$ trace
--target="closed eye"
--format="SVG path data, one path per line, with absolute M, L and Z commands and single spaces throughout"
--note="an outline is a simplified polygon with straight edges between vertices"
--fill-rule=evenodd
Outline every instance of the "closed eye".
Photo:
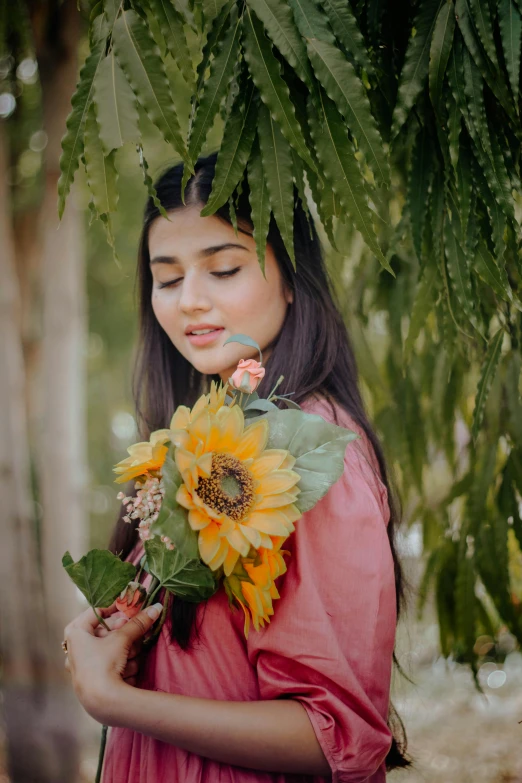
M 212 272 L 211 274 L 215 277 L 222 279 L 226 278 L 231 277 L 240 271 L 241 267 L 237 267 L 230 270 L 219 272 Z M 168 287 L 173 287 L 183 279 L 182 277 L 163 283 L 161 283 L 157 286 L 161 289 Z

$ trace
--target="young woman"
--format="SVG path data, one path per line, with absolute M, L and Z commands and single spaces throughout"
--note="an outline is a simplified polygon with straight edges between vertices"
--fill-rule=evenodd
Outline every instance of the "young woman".
M 85 709 L 101 723 L 111 726 L 104 771 L 103 783 L 216 782 L 242 783 L 296 781 L 385 781 L 386 769 L 405 766 L 403 725 L 395 738 L 389 696 L 396 623 L 403 595 L 402 573 L 393 542 L 397 516 L 391 496 L 381 447 L 366 417 L 358 388 L 355 362 L 343 322 L 333 300 L 317 236 L 297 196 L 294 211 L 296 274 L 273 219 L 269 227 L 264 278 L 257 259 L 246 185 L 237 205 L 238 232 L 234 230 L 226 207 L 210 218 L 199 215 L 211 192 L 216 156 L 201 159 L 181 201 L 182 166 L 171 167 L 155 185 L 170 219 L 161 216 L 151 200 L 147 205 L 139 257 L 141 338 L 136 377 L 136 402 L 142 437 L 167 425 L 177 404 L 192 405 L 213 379 L 227 381 L 241 358 L 256 358 L 256 352 L 236 343 L 222 345 L 234 333 L 246 333 L 260 344 L 267 370 L 259 394 L 267 394 L 281 374 L 285 377 L 280 393 L 291 392 L 304 409 L 356 431 L 361 437 L 347 445 L 344 475 L 312 510 L 305 514 L 288 541 L 288 572 L 277 581 L 281 596 L 269 625 L 244 637 L 242 611 L 232 612 L 223 589 L 199 607 L 176 598 L 156 646 L 139 657 L 140 640 L 152 625 L 155 612 L 142 612 L 128 622 L 108 609 L 109 633 L 99 627 L 90 609 L 70 624 L 65 631 L 74 688 Z M 112 550 L 137 563 L 143 553 L 134 528 L 120 519 L 112 539 Z

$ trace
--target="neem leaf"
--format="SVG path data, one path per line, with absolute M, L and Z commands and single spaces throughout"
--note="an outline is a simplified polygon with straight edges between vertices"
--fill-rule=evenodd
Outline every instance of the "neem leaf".
M 183 141 L 167 75 L 159 50 L 152 37 L 147 26 L 138 14 L 129 9 L 120 15 L 113 27 L 113 42 L 117 59 L 138 100 L 145 110 L 153 123 L 161 132 L 166 142 L 172 146 L 192 171 L 192 164 Z
M 173 449 L 172 445 L 167 454 L 162 470 L 162 474 L 165 490 L 165 494 L 158 517 L 151 527 L 151 533 L 157 536 L 165 535 L 169 537 L 175 546 L 178 553 L 187 560 L 199 558 L 197 533 L 189 526 L 187 510 L 178 504 L 176 497 L 177 490 L 182 483 L 182 479 L 173 457 Z
M 79 161 L 84 149 L 84 132 L 89 108 L 93 98 L 94 81 L 99 67 L 104 56 L 104 42 L 99 41 L 92 50 L 80 72 L 79 82 L 71 101 L 72 110 L 67 119 L 66 125 L 67 131 L 62 140 L 62 154 L 59 162 L 61 173 L 58 183 L 58 211 L 61 220 L 65 206 L 65 201 L 72 185 L 75 173 L 79 165 Z
M 160 584 L 175 595 L 190 601 L 198 602 L 208 599 L 215 591 L 217 586 L 212 571 L 198 559 L 186 559 L 178 549 L 169 550 L 158 538 L 147 540 L 144 545 L 149 571 L 159 580 Z
M 490 391 L 501 354 L 501 350 L 504 334 L 504 330 L 501 328 L 490 341 L 485 357 L 477 390 L 471 433 L 475 442 L 479 432 L 483 417 L 486 401 Z
M 124 562 L 108 550 L 93 549 L 75 563 L 69 552 L 65 553 L 62 559 L 62 564 L 72 580 L 93 608 L 98 607 L 102 608 L 109 607 L 136 574 L 136 568 L 132 563 Z
M 223 345 L 227 345 L 228 343 L 235 342 L 239 343 L 243 345 L 255 348 L 259 353 L 260 357 L 260 361 L 262 361 L 262 356 L 260 348 L 256 341 L 246 335 L 242 334 L 235 334 L 226 340 Z
M 121 147 L 126 141 L 138 143 L 140 139 L 140 133 L 138 125 L 138 114 L 135 95 L 114 55 L 114 48 L 100 64 L 94 83 L 94 101 L 96 105 L 96 115 L 100 127 L 99 134 L 106 155 L 113 149 Z
M 303 513 L 309 510 L 327 493 L 330 488 L 342 475 L 344 466 L 344 457 L 347 444 L 358 437 L 357 433 L 325 421 L 321 416 L 294 410 L 278 410 L 266 414 L 270 430 L 267 448 L 286 449 L 297 459 L 293 469 L 301 475 L 298 485 L 300 492 L 295 504 Z
M 266 244 L 271 213 L 270 201 L 266 184 L 264 177 L 259 142 L 257 137 L 252 148 L 252 154 L 248 163 L 247 172 L 250 193 L 249 198 L 254 229 L 253 232 L 258 260 L 261 270 L 265 275 L 265 264 Z

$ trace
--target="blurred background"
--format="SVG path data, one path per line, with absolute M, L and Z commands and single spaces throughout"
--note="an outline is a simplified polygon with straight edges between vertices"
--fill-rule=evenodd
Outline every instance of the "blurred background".
M 119 151 L 119 210 L 111 216 L 114 248 L 107 241 L 106 225 L 93 218 L 83 171 L 79 171 L 61 223 L 56 209 L 60 146 L 80 65 L 86 55 L 86 25 L 73 0 L 35 5 L 30 22 L 22 18 L 13 36 L 15 52 L 3 51 L 0 58 L 0 376 L 0 422 L 5 433 L 1 448 L 4 523 L 0 559 L 2 592 L 0 629 L 3 721 L 0 725 L 0 783 L 10 783 L 5 766 L 6 733 L 12 732 L 21 748 L 40 755 L 47 770 L 40 780 L 73 781 L 94 781 L 100 727 L 81 713 L 70 693 L 59 644 L 64 626 L 83 606 L 61 567 L 62 553 L 69 548 L 75 559 L 91 547 L 106 547 L 119 508 L 111 469 L 137 436 L 131 393 L 131 376 L 137 324 L 134 274 L 142 212 L 147 195 L 134 144 Z M 522 780 L 522 656 L 516 639 L 498 619 L 490 633 L 476 635 L 477 682 L 467 664 L 448 650 L 446 631 L 438 625 L 436 606 L 441 594 L 434 595 L 423 577 L 434 540 L 451 539 L 452 524 L 459 526 L 458 494 L 450 495 L 468 466 L 469 419 L 480 368 L 465 360 L 457 385 L 447 396 L 443 371 L 431 378 L 449 407 L 460 394 L 446 423 L 452 445 L 440 444 L 432 434 L 444 418 L 423 424 L 433 411 L 416 400 L 414 382 L 405 391 L 406 411 L 393 402 L 397 389 L 389 349 L 410 300 L 407 285 L 382 275 L 357 234 L 340 226 L 333 251 L 323 236 L 332 275 L 360 363 L 362 387 L 370 412 L 376 422 L 404 497 L 404 519 L 399 542 L 411 588 L 398 633 L 397 654 L 407 678 L 394 674 L 393 701 L 403 719 L 415 765 L 411 771 L 389 775 L 392 783 L 408 780 L 412 783 L 514 783 Z M 174 160 L 171 151 L 145 116 L 141 116 L 149 171 L 153 177 Z M 407 237 L 396 231 L 402 205 L 399 184 L 390 206 L 389 240 L 404 239 L 394 261 L 406 279 L 415 266 Z M 172 59 L 168 71 L 181 118 L 187 124 L 190 94 Z M 514 591 L 520 596 L 521 556 L 514 539 L 510 544 L 509 565 Z M 219 119 L 206 142 L 208 151 L 218 146 L 222 125 Z M 12 782 L 25 781 L 23 751 Z M 435 514 L 443 500 L 447 515 L 445 532 Z M 493 617 L 497 616 L 480 583 L 476 589 Z M 30 633 L 19 618 L 32 617 Z M 489 404 L 493 409 L 500 404 L 494 393 Z

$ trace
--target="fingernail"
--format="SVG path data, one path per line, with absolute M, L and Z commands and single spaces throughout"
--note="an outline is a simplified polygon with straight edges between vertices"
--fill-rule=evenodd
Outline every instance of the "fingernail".
M 156 620 L 161 613 L 163 609 L 163 605 L 160 603 L 156 603 L 146 609 L 147 614 L 151 619 Z

